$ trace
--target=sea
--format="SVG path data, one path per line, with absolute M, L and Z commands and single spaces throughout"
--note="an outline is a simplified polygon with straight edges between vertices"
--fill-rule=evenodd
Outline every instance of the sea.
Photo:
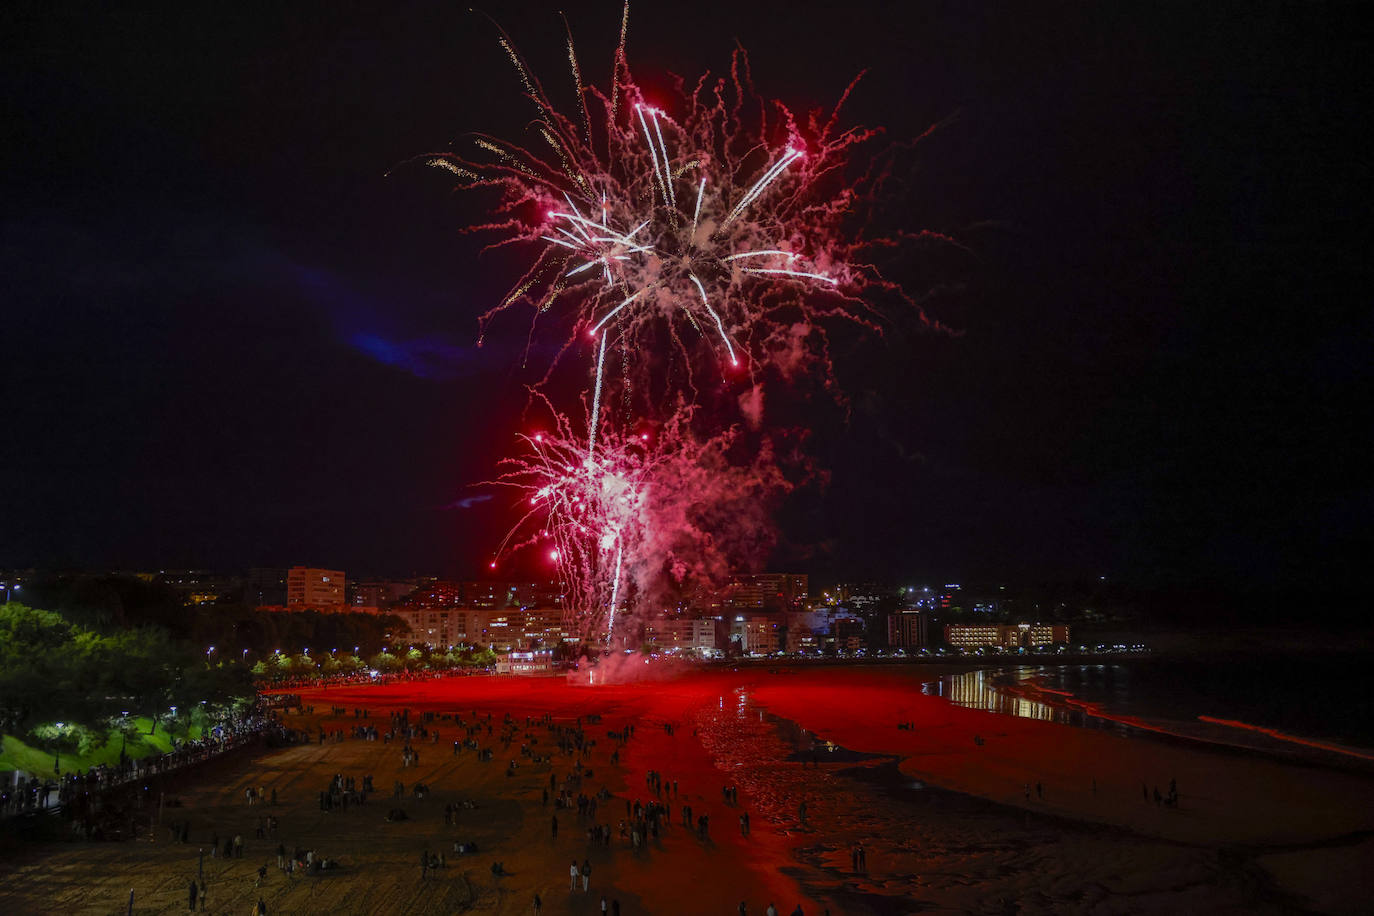
M 983 668 L 945 675 L 926 684 L 924 691 L 969 708 L 1165 740 L 1199 741 L 1364 769 L 1374 764 L 1374 692 L 1368 688 L 1368 671 L 1374 655 L 1359 653 L 1248 653 L 1177 657 L 1139 657 L 1090 663 L 1027 665 Z

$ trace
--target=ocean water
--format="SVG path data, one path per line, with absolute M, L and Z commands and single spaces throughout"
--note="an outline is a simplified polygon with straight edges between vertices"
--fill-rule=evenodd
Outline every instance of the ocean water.
M 1347 653 L 1332 655 L 1267 653 L 1180 658 L 1143 658 L 1100 663 L 989 668 L 949 675 L 927 685 L 926 691 L 962 705 L 1000 713 L 1126 733 L 1164 735 L 1269 750 L 1374 761 L 1374 691 L 1369 691 L 1367 671 L 1374 655 Z

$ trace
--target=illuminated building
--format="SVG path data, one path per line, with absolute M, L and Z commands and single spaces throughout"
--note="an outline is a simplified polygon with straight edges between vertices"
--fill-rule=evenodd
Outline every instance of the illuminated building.
M 733 576 L 725 588 L 722 604 L 724 611 L 729 612 L 804 610 L 809 599 L 809 576 L 804 574 L 764 573 L 760 574 L 742 574 Z
M 790 653 L 804 652 L 817 653 L 826 641 L 825 637 L 830 633 L 830 616 L 824 611 L 811 610 L 785 614 L 786 628 L 785 650 Z
M 513 651 L 497 657 L 496 668 L 496 674 L 533 675 L 551 673 L 553 669 L 551 650 L 533 650 L 531 651 Z
M 660 618 L 646 623 L 645 641 L 660 648 L 684 651 L 697 651 L 714 649 L 716 645 L 715 634 L 715 621 L 708 619 L 680 619 Z
M 463 583 L 454 581 L 436 580 L 428 580 L 402 599 L 400 603 L 406 607 L 423 609 L 454 608 L 464 605 L 463 595 L 464 595 Z
M 557 583 L 550 581 L 489 581 L 472 580 L 461 583 L 462 603 L 473 608 L 505 608 L 510 607 L 561 606 L 564 589 Z
M 569 636 L 565 627 L 564 612 L 561 608 L 554 606 L 527 608 L 523 609 L 522 635 L 528 644 L 541 643 L 547 645 L 554 645 L 566 639 L 576 640 Z
M 348 589 L 350 605 L 383 608 L 390 607 L 416 590 L 416 583 L 401 581 L 367 581 L 357 583 Z
M 733 620 L 730 636 L 731 640 L 738 643 L 742 653 L 746 655 L 764 655 L 782 650 L 786 631 L 777 617 L 767 616 L 751 616 L 737 615 Z
M 890 647 L 910 648 L 921 648 L 929 644 L 927 615 L 916 610 L 888 615 L 887 622 L 888 643 Z
M 835 617 L 832 621 L 832 630 L 834 637 L 834 644 L 837 650 L 854 651 L 867 648 L 866 622 L 862 618 L 854 617 Z
M 1057 644 L 1067 644 L 1069 640 L 1069 627 L 1065 625 L 1054 625 L 1035 623 L 1019 623 L 1015 624 L 946 624 L 945 629 L 945 639 L 948 644 L 957 648 L 997 647 L 1008 648 L 1021 648 Z
M 405 630 L 393 634 L 393 642 L 400 644 L 422 644 L 437 648 L 466 643 L 488 646 L 498 650 L 521 649 L 537 644 L 554 645 L 569 638 L 564 627 L 562 610 L 558 608 L 525 608 L 415 607 L 400 605 L 387 611 L 404 622 Z
M 393 642 L 400 644 L 421 644 L 433 647 L 445 647 L 469 641 L 472 623 L 469 611 L 452 609 L 417 608 L 398 606 L 387 612 L 403 620 L 406 627 L 405 633 L 392 633 Z
M 346 605 L 345 594 L 345 577 L 343 571 L 295 566 L 287 572 L 287 596 L 286 605 L 291 608 L 300 608 L 309 607 L 316 608 L 342 606 Z
M 857 610 L 861 610 L 878 604 L 896 594 L 893 588 L 873 583 L 841 583 L 836 588 L 835 596 L 838 602 Z

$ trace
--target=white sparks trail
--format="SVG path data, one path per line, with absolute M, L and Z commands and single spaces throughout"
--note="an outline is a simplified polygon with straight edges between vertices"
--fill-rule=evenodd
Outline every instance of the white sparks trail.
M 602 386 L 602 376 L 606 339 L 607 334 L 602 334 L 598 352 L 595 387 L 592 411 L 589 423 L 588 458 L 590 459 L 594 453 L 596 437 L 599 424 L 600 405 Z
M 650 148 L 651 152 L 654 171 L 658 181 L 660 189 L 663 195 L 665 206 L 668 202 L 667 186 L 660 171 L 658 156 L 653 144 L 653 139 L 650 134 L 647 122 L 644 117 L 642 106 L 636 105 L 636 111 L 642 127 L 646 142 Z
M 797 258 L 796 253 L 790 251 L 780 250 L 763 250 L 759 251 L 750 251 L 733 254 L 722 259 L 727 262 L 743 258 L 751 257 L 774 256 L 785 256 L 791 259 Z
M 613 631 L 618 600 L 619 587 L 621 576 L 623 553 L 623 545 L 618 543 L 616 556 L 614 577 L 612 581 L 612 589 L 607 630 L 607 639 L 608 647 L 612 646 Z
M 785 155 L 752 187 L 740 201 L 725 220 L 722 227 L 727 226 L 745 210 L 790 163 L 803 155 L 798 151 L 789 149 Z
M 658 120 L 658 111 L 650 108 L 650 114 L 658 140 L 663 162 L 663 166 L 665 177 L 665 183 L 668 193 L 668 204 L 675 212 L 676 204 L 670 162 Z
M 694 210 L 691 239 L 690 244 L 694 245 L 696 232 L 698 224 L 702 201 L 707 179 L 704 175 L 701 180 Z
M 757 268 L 742 268 L 742 272 L 753 274 L 772 274 L 814 279 L 837 285 L 839 281 L 831 277 L 815 273 L 783 269 Z
M 643 289 L 632 294 L 601 319 L 592 329 L 592 333 L 599 331 L 604 325 L 618 313 L 641 295 Z
M 729 354 L 732 365 L 738 365 L 733 348 L 720 318 L 710 305 L 705 291 L 699 279 L 693 274 L 689 274 L 690 279 L 696 286 L 701 296 L 704 306 L 713 319 Z

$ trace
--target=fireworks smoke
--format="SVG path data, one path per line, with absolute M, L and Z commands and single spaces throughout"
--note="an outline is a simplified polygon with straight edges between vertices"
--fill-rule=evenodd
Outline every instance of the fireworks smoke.
M 521 436 L 523 453 L 502 461 L 502 473 L 493 483 L 519 490 L 525 511 L 504 542 L 495 563 L 505 554 L 527 548 L 543 551 L 563 585 L 572 624 L 590 639 L 618 644 L 637 638 L 644 611 L 671 610 L 692 586 L 716 584 L 732 571 L 764 561 L 776 544 L 771 511 L 793 486 L 781 469 L 768 440 L 749 441 L 736 426 L 702 439 L 692 432 L 692 407 L 683 405 L 654 431 L 622 434 L 607 426 L 595 450 L 590 452 L 572 424 L 541 397 L 552 417 L 552 429 Z

